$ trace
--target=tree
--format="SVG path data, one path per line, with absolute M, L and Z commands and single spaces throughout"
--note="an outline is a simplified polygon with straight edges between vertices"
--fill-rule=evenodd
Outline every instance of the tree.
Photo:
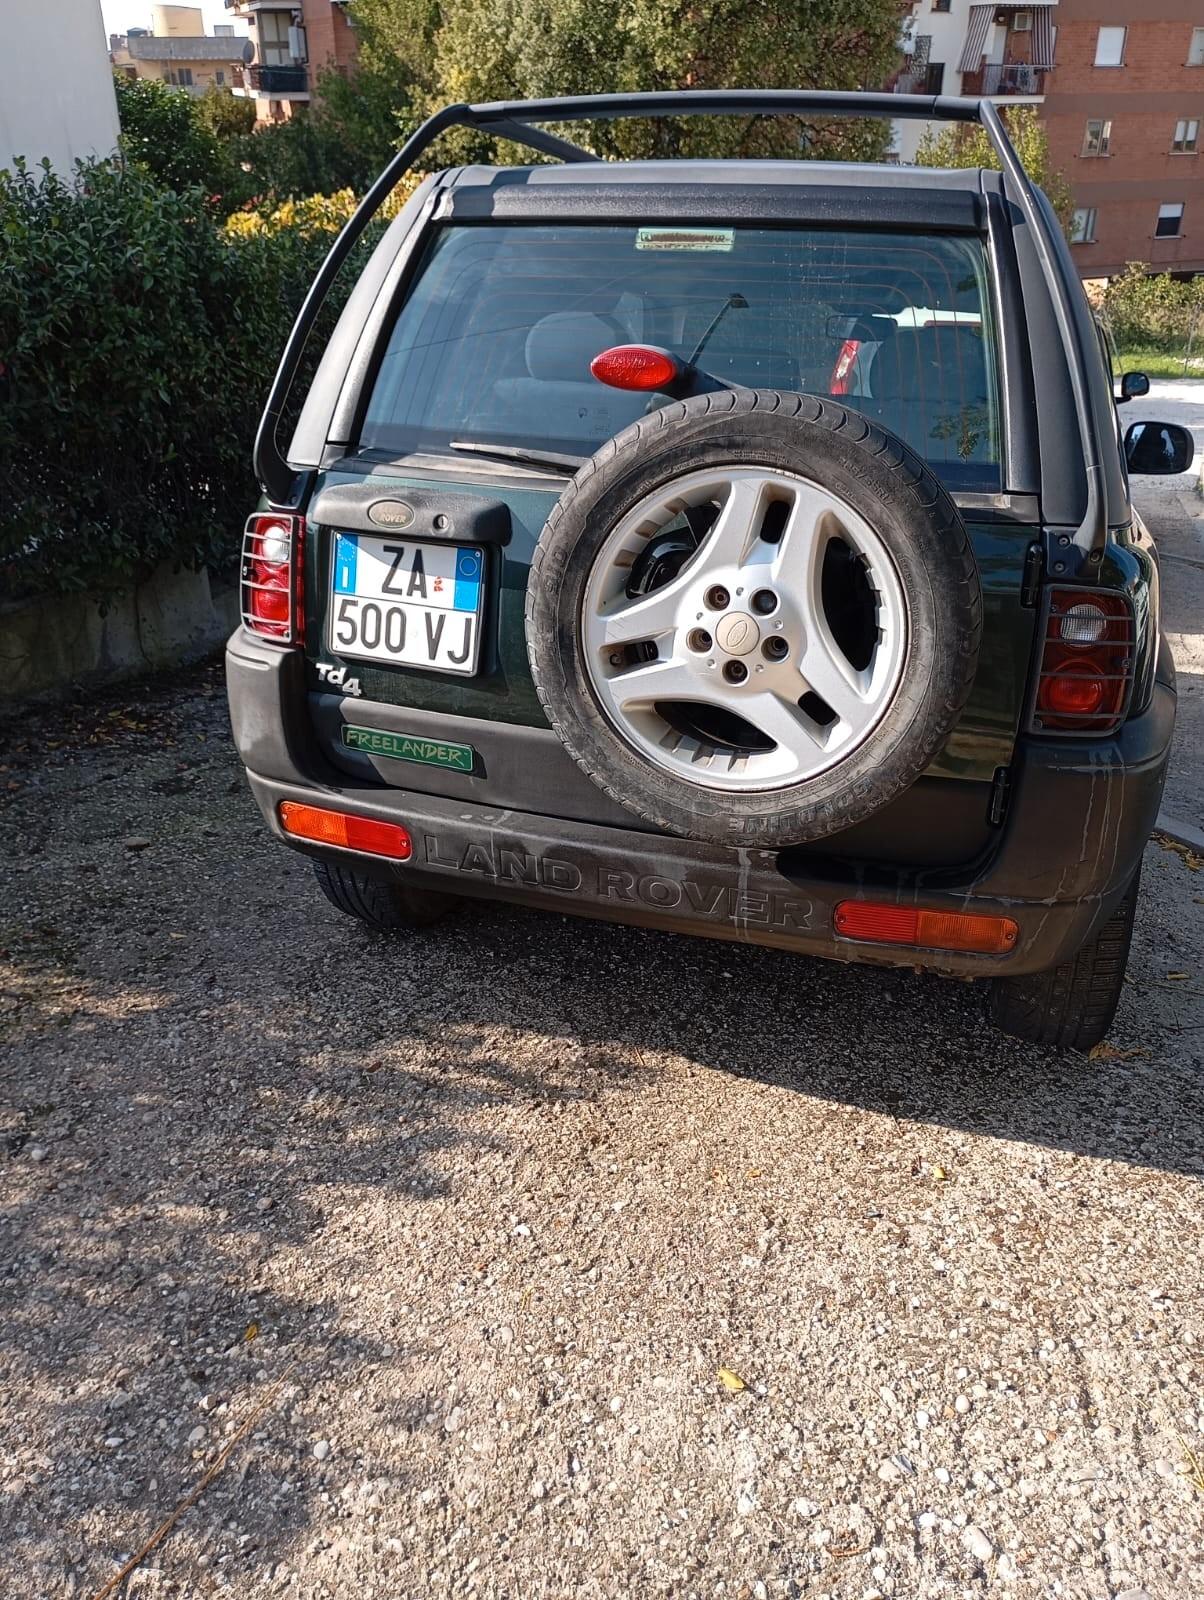
M 256 117 L 254 100 L 234 96 L 230 90 L 210 84 L 203 95 L 194 104 L 200 122 L 217 140 L 224 141 L 251 133 L 255 128 Z
M 1023 105 L 1004 109 L 1001 115 L 1021 163 L 1029 177 L 1045 192 L 1064 230 L 1068 233 L 1073 213 L 1072 193 L 1065 175 L 1052 166 L 1047 132 L 1035 107 Z M 999 169 L 1000 163 L 984 128 L 979 124 L 958 123 L 950 126 L 938 133 L 926 132 L 916 156 L 916 164 L 927 167 Z
M 153 79 L 129 79 L 118 73 L 115 82 L 123 153 L 131 162 L 177 192 L 197 184 L 211 194 L 223 194 L 231 175 L 230 161 L 218 140 L 202 122 L 194 99 L 185 92 Z
M 352 0 L 363 61 L 399 56 L 411 75 L 414 120 L 447 102 L 619 91 L 777 86 L 855 88 L 884 82 L 897 59 L 900 7 L 897 0 L 699 0 L 685 10 L 674 0 L 481 0 L 471 6 L 441 6 L 438 0 Z M 866 157 L 883 153 L 890 132 L 884 122 L 744 117 L 597 123 L 566 130 L 601 155 L 792 155 Z M 449 135 L 443 157 L 490 157 L 497 143 L 467 131 Z

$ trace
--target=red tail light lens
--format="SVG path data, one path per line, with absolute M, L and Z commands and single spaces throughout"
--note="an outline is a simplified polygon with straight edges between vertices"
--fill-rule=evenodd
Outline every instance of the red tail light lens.
M 1054 588 L 1049 592 L 1032 727 L 1038 732 L 1104 735 L 1114 730 L 1123 719 L 1134 673 L 1136 646 L 1135 618 L 1127 597 L 1116 592 L 1068 588 Z
M 412 854 L 412 839 L 407 829 L 399 825 L 285 800 L 278 807 L 279 821 L 284 832 L 296 837 L 400 860 L 408 860 Z
M 856 364 L 860 346 L 860 340 L 851 338 L 844 340 L 830 378 L 829 392 L 834 395 L 850 393 L 852 386 L 852 377 Z
M 971 914 L 938 912 L 883 903 L 845 901 L 838 904 L 833 915 L 834 932 L 844 939 L 982 954 L 1004 954 L 1015 948 L 1019 935 L 1018 925 L 1010 918 Z
M 621 345 L 610 348 L 596 356 L 590 363 L 591 374 L 600 382 L 621 389 L 639 391 L 662 391 L 681 375 L 682 365 L 672 353 L 657 347 L 638 345 Z
M 304 518 L 281 513 L 253 515 L 248 521 L 244 535 L 241 577 L 241 609 L 244 625 L 256 635 L 287 645 L 300 643 L 303 612 L 303 558 Z

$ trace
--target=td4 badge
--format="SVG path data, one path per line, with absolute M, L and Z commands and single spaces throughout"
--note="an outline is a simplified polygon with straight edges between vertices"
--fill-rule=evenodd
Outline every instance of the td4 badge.
M 329 687 L 339 689 L 344 695 L 360 697 L 363 692 L 358 677 L 347 677 L 346 666 L 317 663 L 316 669 L 322 683 Z

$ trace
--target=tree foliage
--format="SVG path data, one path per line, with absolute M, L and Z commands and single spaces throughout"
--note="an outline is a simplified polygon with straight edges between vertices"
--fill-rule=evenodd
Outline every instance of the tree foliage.
M 799 87 L 854 88 L 881 85 L 896 61 L 900 13 L 899 0 L 790 0 L 696 0 L 688 9 L 668 0 L 479 0 L 472 6 L 440 5 L 439 0 L 352 0 L 364 63 L 401 58 L 412 77 L 413 121 L 448 102 L 639 90 Z M 660 155 L 791 155 L 803 147 L 814 156 L 870 157 L 883 152 L 889 134 L 884 123 L 833 120 L 802 123 L 793 119 L 691 118 L 591 124 L 567 131 L 601 155 L 636 157 Z M 491 156 L 495 145 L 477 134 L 456 132 L 432 158 Z
M 219 142 L 248 134 L 254 130 L 256 117 L 254 100 L 244 97 L 236 97 L 229 89 L 210 84 L 203 95 L 193 102 L 198 120 Z
M 1065 231 L 1069 231 L 1073 210 L 1071 188 L 1065 176 L 1052 165 L 1047 132 L 1035 107 L 1022 105 L 1003 109 L 1001 115 L 1021 163 L 1031 180 L 1044 191 Z M 1000 163 L 985 129 L 979 124 L 957 123 L 936 132 L 930 131 L 925 134 L 916 157 L 917 165 L 938 168 L 982 168 L 998 170 Z
M 223 194 L 231 177 L 229 156 L 221 142 L 199 116 L 196 100 L 184 91 L 154 79 L 130 79 L 118 73 L 114 77 L 119 116 L 122 148 L 128 160 L 176 191 L 198 184 L 211 194 Z
M 64 182 L 51 169 L 0 171 L 0 508 L 0 594 L 120 586 L 162 559 L 220 566 L 235 559 L 240 527 L 257 497 L 250 461 L 250 442 L 287 331 L 330 241 L 328 234 L 296 227 L 232 237 L 214 215 L 203 190 L 167 188 L 136 166 L 107 162 L 79 166 L 74 182 Z M 322 348 L 322 328 L 311 349 Z
M 1183 353 L 1190 340 L 1198 350 L 1204 348 L 1204 275 L 1188 280 L 1176 280 L 1165 274 L 1150 274 L 1145 263 L 1129 262 L 1124 274 L 1111 280 L 1103 296 L 1101 309 L 1109 322 L 1118 345 L 1123 350 L 1139 348 L 1170 353 Z

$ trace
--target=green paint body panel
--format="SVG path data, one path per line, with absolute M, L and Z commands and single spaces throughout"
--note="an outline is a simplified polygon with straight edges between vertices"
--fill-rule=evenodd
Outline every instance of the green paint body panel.
M 529 671 L 525 637 L 525 594 L 529 568 L 542 527 L 559 494 L 556 489 L 495 482 L 454 480 L 442 474 L 417 475 L 374 474 L 334 469 L 320 475 L 315 492 L 339 483 L 379 482 L 382 496 L 437 485 L 458 493 L 505 500 L 511 510 L 512 532 L 507 546 L 489 548 L 483 647 L 479 674 L 467 681 L 405 667 L 380 667 L 347 657 L 347 672 L 360 680 L 364 700 L 528 726 L 547 726 Z M 1037 612 L 1020 604 L 1020 588 L 1026 552 L 1040 530 L 1027 524 L 968 523 L 978 565 L 984 600 L 983 636 L 975 682 L 959 724 L 930 770 L 930 775 L 990 782 L 997 768 L 1008 765 L 1024 705 Z M 307 653 L 311 660 L 338 664 L 343 658 L 327 647 L 332 529 L 313 527 L 306 546 Z M 321 687 L 313 672 L 311 688 Z

